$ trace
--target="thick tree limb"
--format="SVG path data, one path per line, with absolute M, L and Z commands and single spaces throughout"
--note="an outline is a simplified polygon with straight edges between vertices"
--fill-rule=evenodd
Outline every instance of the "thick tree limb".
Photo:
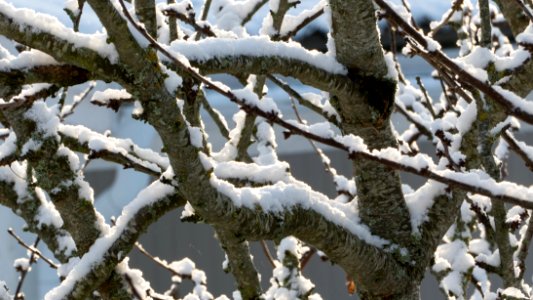
M 315 67 L 308 63 L 294 59 L 280 57 L 264 56 L 253 56 L 240 55 L 234 56 L 219 57 L 205 60 L 197 60 L 193 57 L 188 57 L 190 63 L 195 67 L 199 68 L 202 74 L 207 74 L 227 73 L 236 75 L 247 74 L 255 74 L 259 75 L 278 74 L 285 76 L 293 77 L 299 80 L 303 83 L 323 90 L 330 91 L 340 94 L 354 94 L 357 90 L 352 80 L 346 76 L 338 74 L 333 74 L 321 69 Z M 175 69 L 175 65 L 172 62 L 167 64 L 168 67 Z
M 330 0 L 332 19 L 332 34 L 334 39 L 337 59 L 348 68 L 349 72 L 363 74 L 361 78 L 353 80 L 361 92 L 349 95 L 335 94 L 338 98 L 337 108 L 342 120 L 342 129 L 345 134 L 352 134 L 362 137 L 370 149 L 380 149 L 390 147 L 397 147 L 397 142 L 392 133 L 389 120 L 393 106 L 396 83 L 386 78 L 387 68 L 376 25 L 375 9 L 371 0 L 358 1 Z M 363 222 L 367 224 L 375 234 L 405 245 L 410 240 L 411 230 L 409 213 L 403 196 L 399 174 L 374 161 L 354 159 L 354 170 L 358 196 L 358 205 Z M 361 91 L 368 90 L 366 94 Z
M 152 36 L 157 37 L 157 28 L 156 13 L 155 0 L 136 0 L 134 3 L 135 10 L 135 14 L 139 17 L 140 22 L 143 23 L 146 29 Z
M 0 80 L 2 83 L 2 87 L 0 87 L 0 97 L 8 98 L 12 95 L 18 94 L 22 85 L 26 84 L 41 83 L 51 83 L 60 86 L 69 86 L 79 84 L 88 81 L 93 75 L 84 69 L 70 65 L 42 65 L 30 68 L 18 69 L 10 69 L 0 71 Z
M 519 3 L 514 0 L 496 0 L 496 2 L 500 8 L 504 16 L 506 21 L 508 22 L 512 32 L 515 37 L 519 34 L 528 26 L 529 22 L 529 18 L 527 17 Z

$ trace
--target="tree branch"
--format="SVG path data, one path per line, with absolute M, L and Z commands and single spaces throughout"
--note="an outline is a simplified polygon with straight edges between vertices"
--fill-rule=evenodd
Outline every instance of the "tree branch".
M 374 0 L 387 14 L 387 18 L 396 25 L 402 28 L 406 33 L 410 37 L 427 50 L 425 58 L 430 58 L 440 65 L 444 67 L 453 74 L 454 74 L 458 81 L 468 86 L 472 86 L 482 92 L 488 97 L 492 99 L 502 106 L 507 113 L 516 117 L 526 122 L 533 124 L 533 114 L 531 111 L 533 108 L 529 103 L 522 99 L 514 99 L 510 92 L 500 88 L 496 88 L 478 79 L 466 71 L 450 59 L 441 51 L 437 49 L 428 49 L 428 40 L 422 34 L 412 27 L 400 16 L 383 0 Z
M 146 29 L 152 36 L 157 37 L 157 28 L 156 13 L 155 0 L 136 0 L 134 3 L 135 13 L 139 18 L 140 22 L 143 23 Z
M 116 53 L 113 46 L 105 43 L 105 37 L 100 36 L 77 33 L 66 27 L 54 19 L 50 20 L 47 16 L 36 13 L 28 9 L 17 9 L 5 2 L 0 5 L 0 33 L 8 38 L 35 49 L 41 50 L 61 62 L 69 64 L 91 71 L 96 72 L 104 78 L 112 78 L 119 77 L 124 74 L 123 70 L 118 66 L 111 64 L 115 59 Z M 48 18 L 43 22 L 54 22 L 54 26 L 49 28 L 60 27 L 56 32 L 52 29 L 49 31 L 39 27 L 40 22 L 43 18 Z M 100 48 L 91 48 L 90 44 L 103 44 Z M 25 15 L 27 18 L 20 18 L 15 16 Z
M 218 239 L 227 256 L 229 264 L 229 270 L 233 275 L 237 283 L 238 290 L 239 290 L 243 299 L 258 299 L 261 293 L 261 288 L 258 273 L 253 262 L 250 252 L 248 242 L 239 238 L 230 230 L 216 226 L 216 230 Z
M 117 220 L 117 224 L 107 235 L 100 238 L 94 242 L 95 246 L 88 252 L 74 268 L 60 285 L 47 293 L 44 299 L 83 299 L 106 280 L 117 264 L 124 259 L 131 250 L 140 235 L 153 223 L 169 211 L 185 204 L 185 200 L 171 187 L 160 182 L 156 181 L 143 191 L 127 206 L 123 210 L 123 214 Z
M 130 141 L 106 136 L 90 130 L 82 126 L 63 125 L 59 127 L 59 132 L 62 137 L 62 142 L 72 150 L 82 153 L 89 154 L 90 158 L 100 158 L 110 162 L 114 162 L 152 176 L 158 177 L 169 167 L 168 158 L 164 157 L 149 149 L 142 149 L 135 145 Z M 99 146 L 103 141 L 109 146 L 106 150 Z M 91 147 L 91 144 L 96 146 Z
M 371 0 L 357 1 L 331 0 L 332 35 L 334 40 L 337 60 L 348 68 L 348 74 L 360 73 L 361 77 L 353 80 L 362 92 L 367 89 L 368 93 L 356 93 L 349 95 L 335 94 L 338 101 L 336 108 L 341 117 L 342 123 L 341 127 L 344 134 L 353 134 L 362 138 L 371 150 L 397 146 L 397 142 L 391 130 L 390 123 L 390 118 L 394 104 L 394 96 L 397 83 L 387 77 L 387 67 L 376 25 L 375 9 Z M 358 159 L 352 156 L 358 197 L 358 206 L 362 221 L 370 227 L 372 232 L 378 235 L 404 245 L 408 244 L 411 237 L 410 216 L 402 193 L 399 173 L 373 161 Z
M 35 194 L 31 192 L 25 195 L 18 195 L 14 186 L 21 183 L 23 179 L 13 177 L 15 181 L 19 181 L 19 183 L 2 181 L 0 184 L 0 204 L 7 207 L 24 220 L 29 231 L 38 235 L 44 242 L 57 259 L 62 263 L 66 263 L 71 256 L 76 254 L 70 249 L 65 241 L 72 240 L 70 234 L 62 228 L 58 228 L 52 224 L 42 224 L 38 219 L 42 204 Z M 5 167 L 0 168 L 5 172 L 11 173 L 13 171 Z M 18 176 L 14 174 L 12 176 Z

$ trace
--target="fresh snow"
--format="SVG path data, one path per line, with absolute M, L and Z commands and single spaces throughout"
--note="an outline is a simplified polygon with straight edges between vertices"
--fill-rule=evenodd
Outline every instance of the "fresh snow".
M 72 44 L 74 48 L 87 48 L 97 52 L 103 57 L 115 64 L 118 60 L 118 54 L 114 46 L 107 42 L 107 35 L 101 33 L 87 34 L 75 32 L 63 24 L 56 18 L 47 14 L 38 13 L 31 9 L 23 8 L 16 8 L 12 5 L 4 1 L 0 2 L 0 12 L 13 19 L 14 22 L 19 25 L 21 29 L 26 28 L 32 28 L 38 33 L 39 31 L 49 33 Z
M 196 61 L 205 61 L 216 58 L 245 56 L 258 57 L 272 57 L 279 56 L 288 59 L 292 59 L 304 62 L 328 72 L 335 74 L 346 74 L 347 71 L 343 65 L 337 62 L 335 58 L 314 50 L 307 50 L 298 43 L 294 42 L 274 42 L 265 36 L 256 36 L 238 39 L 216 38 L 208 38 L 198 41 L 184 41 L 178 40 L 173 42 L 169 49 L 184 56 L 188 59 Z
M 106 253 L 114 242 L 121 237 L 122 232 L 126 229 L 128 223 L 140 209 L 152 205 L 157 201 L 166 197 L 175 191 L 174 187 L 164 184 L 157 180 L 148 187 L 139 193 L 135 199 L 125 206 L 120 217 L 116 220 L 116 225 L 110 229 L 106 235 L 97 239 L 90 249 L 72 269 L 64 281 L 60 285 L 48 292 L 45 296 L 45 300 L 63 299 L 74 287 L 75 282 L 76 283 L 89 273 L 93 265 L 100 263 Z

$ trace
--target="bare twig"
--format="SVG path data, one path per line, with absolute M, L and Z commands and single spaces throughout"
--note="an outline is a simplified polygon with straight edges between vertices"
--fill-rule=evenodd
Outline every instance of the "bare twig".
M 421 80 L 420 76 L 417 76 L 416 79 L 418 85 L 423 94 L 425 101 L 425 105 L 434 119 L 438 117 L 437 116 L 433 107 L 432 101 L 426 89 Z
M 311 248 L 309 251 L 304 254 L 300 261 L 300 266 L 301 270 L 303 270 L 309 262 L 313 255 L 317 252 L 316 248 Z
M 300 30 L 319 17 L 324 13 L 324 8 L 322 8 L 318 10 L 313 14 L 307 17 L 302 20 L 295 26 L 290 30 L 280 37 L 280 40 L 286 41 L 297 34 Z
M 15 295 L 15 300 L 20 300 L 24 299 L 23 294 L 21 294 L 22 287 L 26 277 L 30 270 L 29 266 L 30 266 L 37 261 L 35 252 L 32 251 L 29 258 L 29 264 L 28 268 L 23 269 L 19 272 L 21 272 L 19 280 L 16 288 Z M 40 241 L 40 237 L 37 237 L 33 245 L 33 249 L 37 247 Z
M 132 278 L 128 274 L 124 274 L 124 277 L 126 281 L 130 287 L 134 296 L 140 300 L 144 300 L 144 296 L 143 298 L 137 288 L 133 282 Z
M 264 253 L 272 267 L 275 268 L 276 266 L 274 261 L 275 261 L 271 254 L 269 248 L 268 250 L 268 246 L 264 240 L 262 240 L 261 239 L 260 244 Z
M 283 90 L 292 98 L 298 101 L 299 104 L 322 116 L 326 119 L 331 123 L 336 125 L 337 127 L 341 127 L 336 117 L 334 116 L 327 115 L 327 113 L 323 111 L 320 107 L 315 105 L 306 99 L 299 93 L 295 90 L 288 84 L 279 79 L 273 75 L 267 75 L 267 78 Z
M 212 3 L 212 0 L 207 0 L 204 2 L 203 9 L 201 15 L 201 19 L 202 21 L 206 20 L 209 13 L 210 8 Z
M 523 160 L 525 164 L 529 169 L 529 170 L 533 172 L 533 162 L 530 158 L 522 149 L 513 135 L 512 135 L 505 130 L 504 129 L 501 133 L 501 137 L 505 140 L 512 150 Z
M 226 126 L 222 120 L 220 113 L 214 109 L 204 95 L 199 95 L 200 98 L 201 96 L 202 105 L 207 112 L 213 120 L 217 126 L 221 134 L 224 138 L 229 139 L 229 130 Z
M 20 237 L 15 234 L 12 228 L 8 228 L 8 232 L 18 243 L 19 244 L 28 250 L 36 255 L 48 264 L 51 268 L 56 269 L 59 267 L 49 259 L 44 256 L 39 250 L 32 246 L 27 245 Z
M 241 23 L 241 26 L 243 26 L 248 23 L 261 7 L 267 3 L 268 3 L 268 0 L 262 0 L 256 3 L 256 4 L 243 19 Z
M 63 120 L 74 113 L 74 111 L 77 107 L 80 104 L 86 99 L 87 99 L 90 94 L 96 86 L 95 82 L 91 82 L 88 88 L 84 90 L 81 94 L 74 97 L 73 103 L 69 106 L 67 108 L 64 112 L 63 109 L 60 113 L 60 120 Z

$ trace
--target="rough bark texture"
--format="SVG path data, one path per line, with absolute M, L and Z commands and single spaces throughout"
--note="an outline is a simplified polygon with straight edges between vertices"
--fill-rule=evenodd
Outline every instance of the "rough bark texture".
M 403 195 L 399 173 L 375 157 L 352 154 L 357 195 L 350 204 L 356 206 L 362 223 L 375 235 L 389 241 L 388 245 L 378 247 L 319 211 L 299 204 L 273 212 L 236 204 L 228 195 L 215 187 L 213 171 L 206 166 L 203 156 L 211 154 L 205 139 L 200 147 L 193 143 L 189 126 L 201 126 L 201 76 L 169 59 L 161 61 L 154 44 L 145 48 L 138 43 L 126 21 L 111 1 L 88 0 L 118 52 L 118 61 L 112 62 L 90 49 L 76 47 L 68 41 L 28 25 L 19 25 L 13 16 L 0 13 L 0 34 L 25 45 L 48 53 L 61 64 L 22 69 L 1 69 L 0 74 L 0 96 L 8 98 L 19 93 L 23 85 L 45 81 L 55 84 L 44 93 L 50 95 L 65 87 L 95 79 L 117 82 L 142 104 L 143 113 L 138 117 L 153 127 L 160 137 L 175 176 L 161 179 L 176 188 L 174 192 L 142 207 L 124 226 L 123 236 L 109 244 L 102 259 L 93 263 L 88 273 L 75 281 L 67 299 L 85 299 L 97 288 L 105 299 L 131 299 L 132 291 L 124 286 L 117 266 L 131 249 L 141 233 L 165 213 L 188 202 L 193 207 L 197 217 L 214 228 L 229 260 L 229 266 L 243 299 L 257 299 L 262 292 L 257 273 L 249 252 L 248 241 L 281 239 L 290 235 L 321 250 L 356 281 L 361 299 L 380 299 L 416 300 L 420 298 L 419 286 L 436 248 L 445 233 L 456 220 L 466 192 L 450 188 L 435 197 L 435 203 L 428 208 L 427 218 L 417 231 L 411 228 L 410 214 Z M 334 121 L 345 135 L 352 134 L 362 138 L 371 151 L 399 146 L 390 124 L 397 84 L 389 75 L 376 23 L 376 12 L 372 0 L 330 0 L 332 32 L 337 60 L 346 67 L 347 73 L 334 74 L 298 59 L 282 57 L 234 55 L 190 62 L 204 74 L 229 73 L 245 79 L 244 73 L 258 76 L 254 91 L 261 98 L 266 78 L 276 83 L 275 73 L 296 78 L 303 83 L 328 92 L 341 118 Z M 13 183 L 0 181 L 0 204 L 9 207 L 25 220 L 30 231 L 39 234 L 62 263 L 72 255 L 59 247 L 58 238 L 71 236 L 76 243 L 78 254 L 84 254 L 104 232 L 101 217 L 95 210 L 92 197 L 80 192 L 84 183 L 65 155 L 58 151 L 64 145 L 73 150 L 127 166 L 154 176 L 162 176 L 166 163 L 149 168 L 140 163 L 133 148 L 122 152 L 93 153 L 88 144 L 60 133 L 49 136 L 37 130 L 38 124 L 24 114 L 33 104 L 30 100 L 2 107 L 0 121 L 16 133 L 18 151 L 0 159 L 0 164 L 6 165 L 17 160 L 28 160 L 28 195 L 20 200 Z M 506 117 L 500 108 L 474 90 L 470 91 L 480 113 L 469 131 L 463 135 L 462 151 L 468 159 L 465 168 L 483 169 L 495 179 L 499 178 L 498 169 L 492 156 L 493 137 L 489 130 Z M 507 286 L 519 286 L 513 271 L 513 251 L 508 238 L 509 227 L 505 222 L 505 205 L 494 197 L 492 215 L 495 219 L 494 237 L 501 256 L 500 272 Z M 35 194 L 35 185 L 47 191 L 65 223 L 63 227 L 40 226 L 36 220 L 40 203 Z M 502 86 L 523 97 L 532 89 L 533 64 L 530 60 L 516 70 Z M 135 0 L 134 10 L 149 35 L 157 37 L 155 0 Z M 253 162 L 247 150 L 256 132 L 256 115 L 248 115 L 237 149 L 239 162 Z M 502 11 L 508 17 L 515 35 L 527 25 L 513 1 L 502 1 Z M 294 5 L 293 1 L 282 0 L 278 11 L 272 12 L 273 40 L 280 33 L 284 14 Z M 490 21 L 487 1 L 480 1 L 482 16 L 482 44 L 490 48 Z M 169 76 L 162 63 L 180 75 L 184 81 L 177 91 L 168 91 L 165 81 Z M 40 147 L 26 153 L 20 151 L 29 140 L 40 142 Z M 177 39 L 176 19 L 171 19 L 170 39 Z M 268 1 L 256 1 L 253 13 Z M 206 19 L 210 1 L 200 19 Z M 289 88 L 289 95 L 295 97 L 297 92 Z M 184 100 L 182 108 L 176 99 Z M 462 166 L 454 166 L 459 172 Z
M 375 28 L 376 21 L 371 1 L 359 1 L 357 5 L 348 1 L 331 1 L 332 16 L 336 53 L 338 60 L 349 68 L 355 83 L 365 87 L 365 92 L 338 97 L 338 107 L 343 120 L 342 128 L 345 133 L 357 135 L 363 138 L 370 149 L 381 149 L 389 147 L 397 147 L 397 143 L 391 132 L 389 120 L 393 105 L 395 89 L 395 83 L 385 77 L 387 70 L 382 49 L 380 45 L 378 29 L 371 30 L 367 28 Z M 358 196 L 357 202 L 363 220 L 377 234 L 400 244 L 406 244 L 410 234 L 409 216 L 403 197 L 398 173 L 374 162 L 355 160 L 354 164 Z

